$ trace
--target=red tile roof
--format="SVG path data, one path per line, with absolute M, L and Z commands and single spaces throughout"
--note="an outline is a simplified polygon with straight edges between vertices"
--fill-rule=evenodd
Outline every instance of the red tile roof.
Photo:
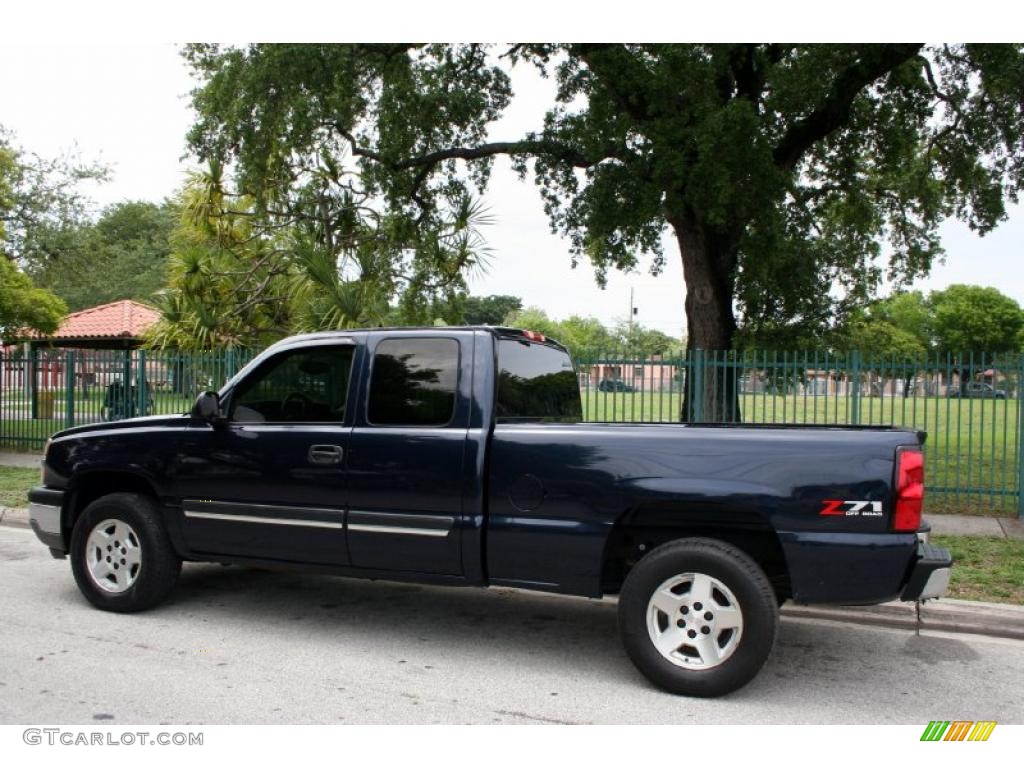
M 56 332 L 51 338 L 56 339 L 131 338 L 138 338 L 161 317 L 159 311 L 147 305 L 131 300 L 121 300 L 71 313 L 65 318 Z

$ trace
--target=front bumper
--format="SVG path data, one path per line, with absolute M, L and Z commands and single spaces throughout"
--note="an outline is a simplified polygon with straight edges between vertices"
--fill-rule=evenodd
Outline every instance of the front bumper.
M 40 541 L 48 547 L 55 556 L 62 556 L 68 550 L 64 535 L 62 523 L 62 513 L 64 502 L 65 492 L 42 486 L 31 489 L 28 495 L 29 501 L 29 520 L 30 526 Z
M 908 580 L 900 599 L 904 601 L 914 601 L 931 599 L 943 596 L 948 589 L 953 561 L 952 557 L 948 550 L 921 541 L 918 545 L 918 552 Z

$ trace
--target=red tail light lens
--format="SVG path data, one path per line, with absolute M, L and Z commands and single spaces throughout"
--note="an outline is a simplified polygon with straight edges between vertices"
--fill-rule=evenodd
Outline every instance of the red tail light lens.
M 538 332 L 525 330 L 521 333 L 526 339 L 537 342 L 544 342 L 546 339 L 544 335 Z
M 896 484 L 896 499 L 893 520 L 893 530 L 900 532 L 915 532 L 920 528 L 924 493 L 924 463 L 922 451 L 915 449 L 899 449 L 897 453 Z

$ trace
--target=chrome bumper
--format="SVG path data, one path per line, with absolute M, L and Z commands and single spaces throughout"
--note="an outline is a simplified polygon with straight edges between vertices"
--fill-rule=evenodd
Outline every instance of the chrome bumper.
M 47 534 L 60 534 L 61 528 L 61 507 L 55 505 L 36 503 L 29 503 L 29 516 L 30 524 L 34 530 Z
M 947 567 L 932 571 L 926 582 L 918 599 L 923 600 L 931 599 L 940 597 L 944 595 L 948 589 L 951 576 L 951 568 Z
M 29 523 L 31 528 L 42 543 L 49 547 L 52 554 L 56 557 L 62 557 L 69 550 L 64 538 L 62 524 L 62 510 L 65 495 L 63 491 L 48 488 L 44 486 L 40 486 L 31 490 L 29 494 Z
M 938 598 L 945 594 L 949 585 L 953 561 L 951 555 L 946 549 L 919 541 L 916 559 L 900 599 L 904 601 L 917 601 Z

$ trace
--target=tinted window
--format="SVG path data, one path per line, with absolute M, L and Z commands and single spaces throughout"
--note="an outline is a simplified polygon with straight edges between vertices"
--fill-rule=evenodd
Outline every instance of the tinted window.
M 450 422 L 454 410 L 458 365 L 458 343 L 452 339 L 390 339 L 377 344 L 372 367 L 368 415 L 368 422 L 379 425 L 442 426 Z
M 499 372 L 495 415 L 500 419 L 514 419 L 582 422 L 581 402 L 578 383 L 569 356 L 566 352 L 545 345 L 510 339 L 501 339 L 498 343 L 498 362 Z
M 231 398 L 231 420 L 238 422 L 303 423 L 335 423 L 343 421 L 354 350 L 352 346 L 310 348 L 282 353 L 271 358 L 239 384 Z

